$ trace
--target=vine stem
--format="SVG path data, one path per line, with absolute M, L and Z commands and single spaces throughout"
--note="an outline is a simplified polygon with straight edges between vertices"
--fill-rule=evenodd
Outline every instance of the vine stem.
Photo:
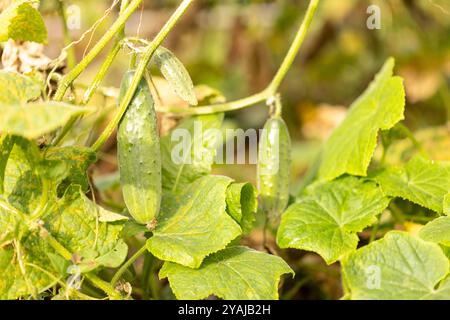
M 119 109 L 92 147 L 95 151 L 99 150 L 112 134 L 119 123 L 128 106 L 132 99 L 141 79 L 144 75 L 148 64 L 152 56 L 156 50 L 164 40 L 194 0 L 184 0 L 182 2 L 151 43 L 147 47 L 139 63 L 132 81 L 119 106 Z M 128 11 L 137 0 L 134 0 L 127 8 L 124 13 Z
M 132 0 L 123 12 L 113 24 L 110 28 L 102 37 L 78 65 L 74 68 L 62 78 L 54 97 L 54 101 L 62 101 L 67 90 L 73 82 L 87 67 L 108 44 L 112 40 L 115 35 L 120 33 L 125 24 L 131 15 L 141 4 L 142 0 Z
M 311 0 L 301 25 L 283 61 L 270 84 L 262 91 L 246 98 L 230 102 L 193 108 L 167 107 L 158 108 L 157 112 L 188 115 L 196 115 L 209 114 L 237 110 L 265 101 L 273 96 L 277 93 L 278 89 L 294 61 L 304 41 L 311 24 L 320 0 Z
M 83 98 L 81 105 L 85 105 L 89 102 L 93 95 L 97 90 L 101 83 L 104 79 L 108 71 L 113 63 L 121 48 L 122 40 L 125 36 L 124 32 L 125 26 L 123 25 L 119 30 L 113 45 L 110 51 L 103 62 L 99 70 L 95 76 L 92 82 L 84 93 Z M 60 144 L 63 139 L 72 128 L 81 116 L 75 116 L 70 119 L 63 127 L 53 141 L 51 146 L 56 146 Z M 128 0 L 122 0 L 120 9 L 119 16 L 123 14 L 128 5 Z
M 146 245 L 144 244 L 134 255 L 123 264 L 115 274 L 111 280 L 110 284 L 113 288 L 122 275 L 138 258 L 147 251 Z

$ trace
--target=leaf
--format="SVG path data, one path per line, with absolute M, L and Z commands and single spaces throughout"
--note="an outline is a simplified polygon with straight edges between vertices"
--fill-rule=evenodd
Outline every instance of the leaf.
M 79 107 L 61 102 L 38 102 L 24 105 L 0 105 L 0 110 L 2 113 L 0 120 L 0 131 L 18 135 L 30 139 L 34 139 L 52 131 L 63 125 L 73 116 L 87 113 L 93 110 L 86 107 Z
M 444 198 L 443 205 L 443 210 L 444 214 L 449 215 L 450 215 L 450 191 L 449 194 L 448 192 Z
M 450 217 L 446 216 L 444 217 L 440 217 L 433 220 L 426 224 L 419 232 L 419 236 L 424 240 L 442 244 L 450 247 Z
M 39 97 L 41 93 L 40 86 L 33 80 L 20 74 L 13 72 L 4 71 L 0 71 L 0 83 L 3 83 L 0 87 L 0 105 L 11 105 L 22 104 Z
M 198 268 L 206 256 L 223 248 L 242 233 L 240 226 L 226 213 L 226 190 L 232 181 L 229 177 L 218 176 L 207 176 L 199 179 L 190 185 L 183 194 L 175 197 L 166 195 L 163 199 L 161 212 L 158 224 L 151 238 L 147 242 L 147 248 L 153 255 L 162 260 L 175 262 L 179 264 L 194 268 Z
M 98 206 L 90 200 L 83 194 L 78 186 L 72 186 L 67 191 L 63 199 L 60 200 L 56 210 L 44 218 L 47 229 L 64 247 L 72 253 L 80 255 L 84 259 L 82 263 L 91 267 L 90 270 L 101 265 L 109 267 L 117 267 L 123 262 L 127 254 L 126 246 L 120 236 L 123 227 L 123 223 L 119 221 L 109 222 L 104 222 L 100 221 L 100 211 L 104 217 L 106 210 Z M 84 254 L 87 252 L 94 254 L 92 256 Z M 103 264 L 105 261 L 107 265 Z
M 199 269 L 193 269 L 169 262 L 165 263 L 159 273 L 160 278 L 168 278 L 171 287 L 177 299 L 187 300 L 202 299 L 207 298 L 212 294 L 222 299 L 231 300 L 271 300 L 278 299 L 278 285 L 281 275 L 289 273 L 293 274 L 292 270 L 281 258 L 244 247 L 237 246 L 225 249 L 207 257 Z
M 351 106 L 347 116 L 340 126 L 335 129 L 330 137 L 326 142 L 323 149 L 322 160 L 319 171 L 319 176 L 324 179 L 331 180 L 345 173 L 362 176 L 366 176 L 369 164 L 375 149 L 379 130 L 386 130 L 391 128 L 404 117 L 405 94 L 401 78 L 393 75 L 394 60 L 390 57 L 384 65 L 381 71 L 376 75 L 375 79 L 366 90 Z
M 194 86 L 191 78 L 188 72 L 184 66 L 174 54 L 169 50 L 163 47 L 158 47 L 152 59 L 160 70 L 165 79 L 167 80 L 174 91 L 180 98 L 187 102 L 191 105 L 197 105 L 198 103 L 194 89 Z
M 0 299 L 17 299 L 21 297 L 35 296 L 53 284 L 59 277 L 56 272 L 50 267 L 51 263 L 46 253 L 53 250 L 35 234 L 29 232 L 21 242 L 15 242 L 15 244 L 0 249 L 0 272 L 2 276 L 0 278 Z
M 218 130 L 222 125 L 224 114 L 216 114 L 200 116 L 195 116 L 184 120 L 168 135 L 161 139 L 162 170 L 163 176 L 163 189 L 175 192 L 181 191 L 185 189 L 186 185 L 201 177 L 209 174 L 215 157 L 216 151 L 219 141 L 218 136 L 223 137 Z
M 439 162 L 427 160 L 419 156 L 415 156 L 403 167 L 390 168 L 376 176 L 375 179 L 380 185 L 384 192 L 389 196 L 398 197 L 408 200 L 439 213 L 443 213 L 443 206 L 444 198 L 450 189 L 450 162 Z
M 96 155 L 95 151 L 89 148 L 80 146 L 72 146 L 68 147 L 49 148 L 46 153 L 46 161 L 63 161 L 67 166 L 63 183 L 58 187 L 58 194 L 63 195 L 65 191 L 71 184 L 80 185 L 83 191 L 87 191 L 89 187 L 88 179 L 86 172 L 90 165 L 96 162 Z
M 0 41 L 3 42 L 12 39 L 20 41 L 31 41 L 39 43 L 47 43 L 47 30 L 41 15 L 38 10 L 33 7 L 30 1 L 17 1 L 8 6 L 0 15 Z
M 255 188 L 252 184 L 248 183 L 232 183 L 227 189 L 226 194 L 227 212 L 240 224 L 244 234 L 249 233 L 252 229 L 255 218 L 255 214 L 257 210 L 257 192 Z
M 99 221 L 102 222 L 109 222 L 124 221 L 129 220 L 129 217 L 119 214 L 112 212 L 101 207 L 98 207 Z
M 407 299 L 450 299 L 450 284 L 448 280 L 442 281 L 448 275 L 449 267 L 448 260 L 437 244 L 427 242 L 403 232 L 391 231 L 383 238 L 350 254 L 342 263 L 343 277 L 350 292 L 352 299 L 402 300 Z
M 4 191 L 3 196 L 13 207 L 24 213 L 31 213 L 38 205 L 41 198 L 42 190 L 42 186 L 41 179 L 35 169 L 37 163 L 41 160 L 37 146 L 34 142 L 18 137 L 15 140 L 15 144 L 12 149 L 5 169 Z
M 3 135 L 0 139 L 0 193 L 3 194 L 4 190 L 4 183 L 6 166 L 11 152 L 15 142 L 14 141 L 14 137 L 9 135 Z
M 319 254 L 330 264 L 340 259 L 346 254 L 356 249 L 359 240 L 356 233 L 377 221 L 375 217 L 385 209 L 389 203 L 389 199 L 383 195 L 380 189 L 375 183 L 349 176 L 337 180 L 325 183 L 312 187 L 307 195 L 299 198 L 297 202 L 289 207 L 282 216 L 277 236 L 277 243 L 282 248 L 293 248 L 313 251 Z

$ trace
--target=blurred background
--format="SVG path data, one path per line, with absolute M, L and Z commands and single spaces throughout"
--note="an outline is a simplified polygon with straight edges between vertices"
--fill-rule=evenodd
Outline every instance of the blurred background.
M 283 112 L 293 140 L 293 195 L 300 184 L 305 173 L 315 156 L 321 143 L 344 117 L 348 107 L 362 92 L 389 56 L 396 58 L 396 73 L 404 78 L 407 96 L 405 124 L 416 133 L 418 139 L 435 159 L 450 160 L 449 122 L 450 116 L 450 0 L 322 0 L 303 47 L 280 89 L 284 108 Z M 269 83 L 281 62 L 298 28 L 308 4 L 307 0 L 285 0 L 271 1 L 243 0 L 199 1 L 194 4 L 169 36 L 164 45 L 175 53 L 188 69 L 195 85 L 205 84 L 218 90 L 229 100 L 245 97 L 262 89 Z M 281 299 L 337 299 L 342 293 L 337 264 L 328 268 L 316 254 L 297 251 L 283 253 L 297 273 L 295 280 L 286 280 L 281 295 Z M 133 15 L 126 28 L 126 35 L 152 39 L 173 11 L 179 1 L 165 0 L 145 0 L 143 7 Z M 103 198 L 110 199 L 109 206 L 114 207 L 114 198 L 121 194 L 111 188 L 118 179 L 114 143 L 107 145 L 100 156 L 100 162 L 93 170 L 94 180 L 99 189 L 110 193 Z M 54 60 L 64 46 L 64 38 L 55 0 L 41 0 L 41 6 L 49 32 L 49 44 L 45 49 L 45 54 Z M 67 6 L 76 5 L 80 10 L 80 28 L 70 30 L 71 39 L 77 39 L 101 17 L 114 1 L 107 0 L 63 1 Z M 226 127 L 262 128 L 267 116 L 267 108 L 263 104 L 226 114 Z M 75 46 L 78 61 L 116 18 L 119 6 L 117 4 L 94 31 Z M 215 166 L 215 172 L 233 177 L 237 180 L 255 182 L 255 166 Z M 103 85 L 117 87 L 129 62 L 129 55 L 124 53 L 119 56 Z M 380 7 L 381 28 L 372 30 L 367 27 L 368 9 L 371 4 Z M 390 152 L 391 163 L 397 161 L 401 154 L 409 153 L 410 144 L 399 142 Z M 104 57 L 100 56 L 79 80 L 88 83 L 98 69 Z M 261 235 L 256 231 L 244 240 L 256 246 Z

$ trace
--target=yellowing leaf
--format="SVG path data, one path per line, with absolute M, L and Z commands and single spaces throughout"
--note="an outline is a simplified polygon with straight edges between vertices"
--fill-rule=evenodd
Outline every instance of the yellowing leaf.
M 231 247 L 218 252 L 206 258 L 199 269 L 193 269 L 173 263 L 166 262 L 163 266 L 159 274 L 160 278 L 168 278 L 172 289 L 177 298 L 189 300 L 206 298 L 211 295 L 228 300 L 271 300 L 278 299 L 278 285 L 281 275 L 294 272 L 291 269 L 281 258 L 244 247 Z
M 0 105 L 0 111 L 3 115 L 0 119 L 0 131 L 22 136 L 28 139 L 34 139 L 52 131 L 63 125 L 73 116 L 87 113 L 93 110 L 89 108 L 74 106 L 66 103 L 58 102 L 40 102 L 36 103 L 31 103 L 23 105 Z
M 9 105 L 22 104 L 39 97 L 41 93 L 40 87 L 36 82 L 29 78 L 14 72 L 0 71 L 0 105 Z
M 38 10 L 33 7 L 30 1 L 16 1 L 3 11 L 0 16 L 0 41 L 4 42 L 10 39 L 22 41 L 31 41 L 39 43 L 47 43 L 47 30 L 41 15 Z
M 322 160 L 319 171 L 319 176 L 324 179 L 331 180 L 345 173 L 362 176 L 366 176 L 368 167 L 376 147 L 378 130 L 386 130 L 391 128 L 404 117 L 405 94 L 401 78 L 393 75 L 394 60 L 390 58 L 366 90 L 351 106 L 347 116 L 340 126 L 335 129 L 323 148 Z

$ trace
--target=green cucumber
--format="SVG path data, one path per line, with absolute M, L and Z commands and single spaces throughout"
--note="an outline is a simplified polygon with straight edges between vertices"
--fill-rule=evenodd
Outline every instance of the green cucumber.
M 279 115 L 269 119 L 265 125 L 260 138 L 259 147 L 257 173 L 257 182 L 259 193 L 259 202 L 261 210 L 266 213 L 271 221 L 276 223 L 289 202 L 291 155 L 291 141 L 287 127 L 283 119 Z
M 131 216 L 139 223 L 147 225 L 154 224 L 160 208 L 162 188 L 160 141 L 157 121 L 157 117 L 151 92 L 145 79 L 141 79 L 135 94 L 119 124 L 118 133 L 118 159 L 123 198 Z M 124 96 L 131 83 L 134 76 L 134 71 L 128 71 L 122 81 L 119 100 Z

